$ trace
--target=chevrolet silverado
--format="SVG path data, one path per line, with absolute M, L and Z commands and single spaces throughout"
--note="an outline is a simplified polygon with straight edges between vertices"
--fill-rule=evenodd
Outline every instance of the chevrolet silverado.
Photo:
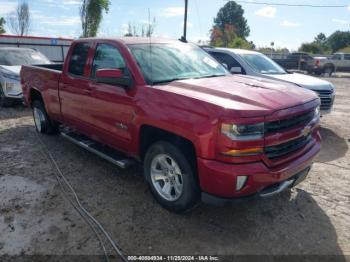
M 247 76 L 232 75 L 219 63 L 202 49 L 194 45 L 173 40 L 141 38 L 107 39 L 92 38 L 76 40 L 72 43 L 64 64 L 33 66 L 22 66 L 21 79 L 25 102 L 32 107 L 35 125 L 38 132 L 49 134 L 60 132 L 62 136 L 121 167 L 126 167 L 134 162 L 143 162 L 144 176 L 155 199 L 164 207 L 176 213 L 191 209 L 200 199 L 208 203 L 225 204 L 240 198 L 272 196 L 301 182 L 307 175 L 315 157 L 320 150 L 319 117 L 320 100 L 314 92 L 286 83 Z

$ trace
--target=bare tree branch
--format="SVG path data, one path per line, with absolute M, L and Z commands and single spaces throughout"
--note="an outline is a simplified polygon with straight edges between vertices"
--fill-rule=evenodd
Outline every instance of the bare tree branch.
M 27 35 L 29 31 L 31 23 L 30 22 L 30 15 L 29 6 L 27 2 L 23 1 L 19 2 L 17 6 L 16 11 L 12 12 L 8 15 L 7 20 L 9 27 L 12 33 L 20 36 Z

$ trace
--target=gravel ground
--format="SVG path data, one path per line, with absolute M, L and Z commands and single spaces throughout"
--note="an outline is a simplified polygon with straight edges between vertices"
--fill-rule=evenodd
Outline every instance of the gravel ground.
M 180 254 L 243 254 L 258 255 L 265 254 L 288 255 L 302 254 L 341 255 L 350 255 L 350 155 L 349 151 L 350 131 L 350 79 L 342 78 L 329 79 L 337 86 L 337 96 L 333 113 L 322 118 L 323 148 L 307 180 L 291 191 L 270 199 L 254 200 L 223 208 L 201 205 L 192 211 L 182 215 L 173 214 L 163 209 L 153 200 L 143 179 L 141 167 L 137 166 L 127 170 L 120 169 L 58 136 L 41 136 L 65 175 L 77 192 L 83 204 L 100 222 L 127 255 Z M 96 255 L 104 254 L 94 233 L 64 196 L 55 177 L 53 167 L 43 153 L 42 148 L 35 133 L 30 110 L 22 107 L 9 109 L 0 109 L 0 255 L 38 254 L 43 255 Z

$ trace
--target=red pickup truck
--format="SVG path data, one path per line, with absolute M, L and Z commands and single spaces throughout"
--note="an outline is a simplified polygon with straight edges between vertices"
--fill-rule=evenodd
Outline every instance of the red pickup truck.
M 271 196 L 296 185 L 305 178 L 320 148 L 319 119 L 320 100 L 313 92 L 284 83 L 245 76 L 232 75 L 205 51 L 194 45 L 173 40 L 133 38 L 117 39 L 94 39 L 78 39 L 72 45 L 63 64 L 31 66 L 23 66 L 20 74 L 25 102 L 33 108 L 33 114 L 37 131 L 50 134 L 59 131 L 66 138 L 124 168 L 133 161 L 143 162 L 145 178 L 156 200 L 167 209 L 178 212 L 189 209 L 199 201 L 214 203 L 225 203 L 248 197 L 264 197 Z

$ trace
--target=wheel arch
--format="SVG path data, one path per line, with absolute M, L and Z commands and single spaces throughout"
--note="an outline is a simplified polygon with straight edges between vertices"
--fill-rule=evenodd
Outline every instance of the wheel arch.
M 327 68 L 332 68 L 334 72 L 335 66 L 333 63 L 328 63 L 324 65 L 324 70 Z
M 45 105 L 43 97 L 41 93 L 41 92 L 34 88 L 31 88 L 29 92 L 29 94 L 28 101 L 31 106 L 33 102 L 33 101 L 37 100 L 41 100 L 44 104 Z
M 194 142 L 182 135 L 177 134 L 171 131 L 166 130 L 152 125 L 145 124 L 140 127 L 139 140 L 140 138 L 140 146 L 139 151 L 141 159 L 143 159 L 148 147 L 152 144 L 158 141 L 166 141 L 172 143 L 172 144 L 181 146 L 186 145 L 191 148 L 192 152 L 196 153 Z
M 170 143 L 180 148 L 181 151 L 188 157 L 189 161 L 194 169 L 197 170 L 197 165 L 196 156 L 197 156 L 195 144 L 189 139 L 185 137 L 170 131 L 150 125 L 145 124 L 140 127 L 139 138 L 139 158 L 143 161 L 146 154 L 148 148 L 153 144 L 159 141 L 165 141 Z

